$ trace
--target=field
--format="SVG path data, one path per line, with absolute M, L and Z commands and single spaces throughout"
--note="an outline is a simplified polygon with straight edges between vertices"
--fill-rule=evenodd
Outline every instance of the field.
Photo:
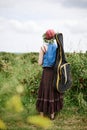
M 41 130 L 45 129 L 50 130 L 87 130 L 87 53 L 81 54 L 83 53 L 66 53 L 66 57 L 67 59 L 71 64 L 71 69 L 72 77 L 73 81 L 72 88 L 65 93 L 64 98 L 64 106 L 62 110 L 56 115 L 55 120 L 51 121 L 51 127 L 46 127 L 46 123 L 44 123 L 41 127 L 40 122 L 40 120 L 38 125 L 33 124 L 28 121 L 28 118 L 32 116 L 37 116 L 37 119 L 39 114 L 36 110 L 35 103 L 36 103 L 37 93 L 41 77 L 42 69 L 42 67 L 39 67 L 37 63 L 38 59 L 38 53 L 32 53 L 18 54 L 6 53 L 2 52 L 4 53 L 0 53 L 0 129 L 17 130 Z

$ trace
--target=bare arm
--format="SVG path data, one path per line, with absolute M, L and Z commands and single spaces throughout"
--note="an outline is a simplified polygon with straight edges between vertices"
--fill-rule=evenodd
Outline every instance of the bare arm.
M 42 65 L 43 61 L 43 57 L 44 53 L 42 49 L 41 49 L 39 53 L 38 65 Z

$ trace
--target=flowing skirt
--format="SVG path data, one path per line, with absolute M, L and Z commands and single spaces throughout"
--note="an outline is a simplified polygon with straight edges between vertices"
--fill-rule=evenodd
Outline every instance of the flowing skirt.
M 54 89 L 53 82 L 54 72 L 54 68 L 52 67 L 45 67 L 47 68 L 43 68 L 42 78 L 41 79 L 40 86 L 38 92 L 38 96 L 36 104 L 36 108 L 39 112 L 43 112 L 45 114 L 52 114 L 56 112 L 58 112 L 62 109 L 63 105 L 63 94 L 61 94 Z

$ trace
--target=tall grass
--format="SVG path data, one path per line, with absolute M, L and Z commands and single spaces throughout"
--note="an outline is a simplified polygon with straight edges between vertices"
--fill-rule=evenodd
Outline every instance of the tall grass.
M 26 121 L 28 115 L 33 115 L 37 114 L 37 112 L 35 106 L 37 95 L 37 93 L 41 77 L 42 71 L 42 67 L 38 66 L 37 62 L 38 60 L 38 53 L 17 54 L 8 53 L 0 53 L 0 116 L 1 120 L 6 122 L 7 128 L 12 129 L 13 129 L 13 126 L 16 129 L 18 129 L 22 127 L 25 129 L 36 129 L 35 127 L 31 126 L 29 127 Z M 87 114 L 87 53 L 81 54 L 83 53 L 66 53 L 67 60 L 71 63 L 71 70 L 73 82 L 72 88 L 65 93 L 64 98 L 64 108 L 60 114 L 60 118 L 62 115 L 64 119 L 68 114 L 68 117 L 72 117 L 69 115 L 73 115 L 77 113 L 82 115 L 82 117 L 86 116 Z M 62 130 L 62 125 L 60 121 L 60 124 L 61 128 L 59 130 L 61 129 Z M 57 119 L 56 121 L 53 123 L 57 123 Z M 17 125 L 17 121 L 19 122 Z M 18 101 L 18 102 L 16 101 L 17 99 Z M 83 119 L 86 120 L 86 118 Z

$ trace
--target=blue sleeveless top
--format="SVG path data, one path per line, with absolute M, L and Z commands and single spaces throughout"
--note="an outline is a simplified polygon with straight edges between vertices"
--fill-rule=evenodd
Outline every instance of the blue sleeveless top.
M 49 43 L 48 46 L 48 48 L 46 52 L 43 57 L 43 62 L 42 66 L 45 67 L 50 67 L 54 66 L 56 58 L 56 54 L 57 46 L 55 43 Z

